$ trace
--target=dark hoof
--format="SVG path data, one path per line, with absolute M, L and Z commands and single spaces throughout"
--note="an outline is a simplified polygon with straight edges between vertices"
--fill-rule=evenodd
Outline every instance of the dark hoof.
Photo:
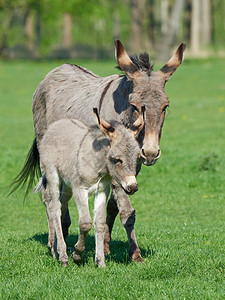
M 67 267 L 68 265 L 68 261 L 63 261 L 59 262 L 61 263 L 63 267 Z
M 74 263 L 79 264 L 80 264 L 82 259 L 82 255 L 77 252 L 73 252 L 73 257 Z
M 144 260 L 141 255 L 140 251 L 137 251 L 133 253 L 131 257 L 133 261 L 140 263 L 143 263 L 144 261 Z

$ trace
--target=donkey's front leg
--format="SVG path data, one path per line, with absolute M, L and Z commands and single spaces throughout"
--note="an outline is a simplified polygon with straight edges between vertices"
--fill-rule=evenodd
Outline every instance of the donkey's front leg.
M 88 191 L 84 189 L 80 188 L 81 189 L 73 189 L 74 196 L 78 211 L 79 217 L 79 224 L 80 232 L 77 243 L 75 245 L 75 251 L 73 254 L 73 259 L 75 263 L 80 263 L 80 262 L 82 258 L 82 253 L 84 252 L 85 248 L 85 243 L 86 237 L 91 228 L 92 224 L 92 220 L 89 212 L 88 201 Z
M 111 240 L 111 234 L 115 219 L 119 212 L 116 201 L 115 202 L 114 197 L 113 193 L 112 193 L 109 200 L 108 199 L 107 208 L 107 213 L 105 230 L 104 241 L 104 251 L 105 255 L 109 255 L 110 254 L 109 243 Z
M 112 183 L 112 194 L 110 199 L 111 203 L 116 202 L 118 209 L 122 225 L 125 227 L 127 233 L 129 244 L 129 256 L 135 261 L 139 262 L 143 262 L 143 258 L 141 256 L 141 252 L 138 246 L 136 238 L 134 229 L 135 217 L 135 211 L 132 206 L 129 198 L 123 189 L 114 180 Z M 106 222 L 107 224 L 105 238 L 104 243 L 105 241 L 105 251 L 108 247 L 108 243 L 111 238 L 111 232 L 116 215 L 115 216 L 116 209 L 112 210 L 112 214 L 110 215 L 111 211 L 107 208 L 107 218 Z

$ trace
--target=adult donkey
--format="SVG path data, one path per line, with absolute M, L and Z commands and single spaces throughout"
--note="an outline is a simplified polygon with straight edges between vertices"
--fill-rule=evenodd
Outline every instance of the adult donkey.
M 56 120 L 68 118 L 71 119 L 75 118 L 81 121 L 88 126 L 93 126 L 92 107 L 97 107 L 102 118 L 108 121 L 112 119 L 117 120 L 129 128 L 134 123 L 142 106 L 145 106 L 145 125 L 139 136 L 139 141 L 141 156 L 137 164 L 137 173 L 139 172 L 142 164 L 149 166 L 153 165 L 162 154 L 159 147 L 162 128 L 165 116 L 166 109 L 169 104 L 169 101 L 164 89 L 166 83 L 174 72 L 182 62 L 185 43 L 181 44 L 174 55 L 160 70 L 154 72 L 149 60 L 149 56 L 145 53 L 138 56 L 129 57 L 122 44 L 118 39 L 115 43 L 117 61 L 120 68 L 125 72 L 125 76 L 119 75 L 114 75 L 106 77 L 100 77 L 86 69 L 76 65 L 68 64 L 61 65 L 48 73 L 45 78 L 41 81 L 34 94 L 33 99 L 33 116 L 35 132 L 36 137 L 29 153 L 27 163 L 17 179 L 18 185 L 24 182 L 30 175 L 30 183 L 34 174 L 35 168 L 38 162 L 38 145 L 49 125 Z M 129 254 L 132 259 L 138 261 L 142 261 L 141 252 L 137 243 L 134 230 L 135 216 L 135 212 L 126 193 L 123 190 L 116 182 L 112 182 L 112 193 L 107 206 L 107 228 L 105 234 L 105 253 L 110 253 L 109 248 L 109 244 L 111 237 L 111 233 L 115 218 L 119 212 L 120 219 L 127 232 L 129 243 Z M 69 210 L 63 220 L 63 227 L 64 237 L 66 238 L 70 224 Z M 49 235 L 49 244 L 51 244 L 53 236 Z M 71 197 L 64 191 L 64 197 Z

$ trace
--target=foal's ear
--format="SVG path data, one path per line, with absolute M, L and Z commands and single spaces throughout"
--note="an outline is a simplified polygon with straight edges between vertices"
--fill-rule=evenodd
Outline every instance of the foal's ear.
M 137 66 L 134 64 L 125 50 L 124 46 L 123 45 L 120 40 L 117 39 L 114 41 L 115 45 L 115 56 L 117 60 L 118 64 L 122 69 L 128 76 L 132 81 L 142 75 L 141 74 L 141 73 Z
M 186 47 L 186 45 L 185 43 L 181 43 L 176 52 L 170 59 L 160 70 L 156 72 L 164 81 L 168 81 L 172 75 L 180 65 L 182 63 L 183 59 L 183 54 Z
M 139 113 L 139 116 L 135 122 L 133 123 L 132 128 L 131 128 L 134 134 L 135 138 L 137 138 L 140 132 L 143 128 L 145 123 L 144 120 L 145 106 L 141 106 L 141 109 L 138 109 Z M 137 108 L 138 107 L 132 104 L 131 105 Z
M 99 126 L 101 130 L 109 136 L 109 138 L 111 138 L 115 135 L 114 134 L 115 129 L 107 122 L 100 118 L 99 113 L 98 115 L 98 110 L 97 108 L 93 108 L 93 111 L 96 118 Z

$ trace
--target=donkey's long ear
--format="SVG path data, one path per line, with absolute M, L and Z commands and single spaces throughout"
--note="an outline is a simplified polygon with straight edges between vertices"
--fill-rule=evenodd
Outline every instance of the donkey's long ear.
M 109 138 L 111 138 L 115 135 L 114 134 L 115 129 L 107 122 L 100 118 L 99 113 L 98 115 L 98 110 L 97 108 L 93 108 L 93 111 L 96 118 L 99 126 L 101 130 L 109 136 Z
M 135 137 L 139 137 L 138 136 L 140 132 L 143 128 L 145 123 L 144 120 L 145 106 L 141 106 L 141 111 L 139 111 L 140 114 L 136 121 L 133 123 L 132 128 L 131 128 L 133 132 Z M 133 106 L 136 106 L 132 104 L 130 104 Z
M 137 66 L 134 64 L 128 55 L 123 45 L 120 41 L 120 40 L 117 39 L 114 41 L 115 45 L 115 54 L 118 64 L 122 69 L 128 76 L 132 81 L 142 75 L 141 74 L 141 73 Z
M 186 47 L 186 45 L 185 43 L 181 43 L 176 52 L 170 59 L 160 70 L 156 72 L 160 77 L 166 81 L 168 81 L 172 75 L 180 65 L 182 63 L 183 59 L 183 53 Z

